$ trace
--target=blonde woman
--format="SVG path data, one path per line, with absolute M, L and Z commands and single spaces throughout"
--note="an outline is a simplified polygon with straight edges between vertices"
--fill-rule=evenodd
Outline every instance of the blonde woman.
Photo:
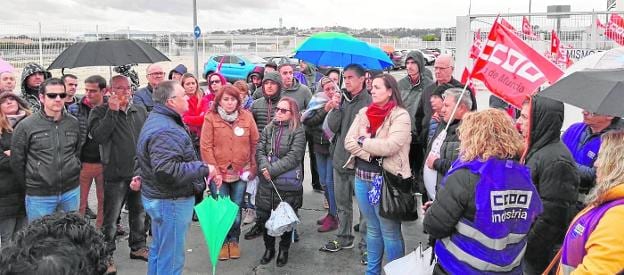
M 0 152 L 0 236 L 1 244 L 6 245 L 13 238 L 14 234 L 22 228 L 26 223 L 26 215 L 24 202 L 25 198 L 25 191 L 23 186 L 19 183 L 12 170 L 9 162 L 11 153 L 10 149 L 13 130 L 19 122 L 31 114 L 27 104 L 24 100 L 11 92 L 3 92 L 0 96 L 0 145 L 2 152 Z
M 561 258 L 557 274 L 615 274 L 624 270 L 624 236 L 621 231 L 624 226 L 624 161 L 624 131 L 619 130 L 603 134 L 599 157 L 595 163 L 597 176 L 596 185 L 586 198 L 587 207 L 578 214 L 571 224 L 566 234 L 561 251 Z
M 435 201 L 425 204 L 426 213 L 423 224 L 425 229 L 436 242 L 434 250 L 438 261 L 433 274 L 480 274 L 488 272 L 506 274 L 522 274 L 522 256 L 527 243 L 527 234 L 536 217 L 542 212 L 542 204 L 530 176 L 528 168 L 517 161 L 524 149 L 523 139 L 514 127 L 511 119 L 505 112 L 495 109 L 466 114 L 458 129 L 460 144 L 460 156 L 446 175 Z

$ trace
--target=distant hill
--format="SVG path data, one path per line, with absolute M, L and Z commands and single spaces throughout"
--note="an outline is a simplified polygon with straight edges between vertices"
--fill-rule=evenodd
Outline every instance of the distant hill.
M 329 27 L 317 27 L 306 29 L 301 29 L 293 27 L 289 28 L 263 28 L 241 29 L 230 31 L 215 31 L 210 33 L 215 35 L 222 34 L 253 35 L 282 35 L 286 36 L 291 35 L 304 36 L 323 31 L 333 31 L 347 33 L 357 37 L 370 38 L 380 38 L 393 37 L 397 38 L 410 37 L 416 37 L 421 38 L 426 35 L 433 35 L 438 38 L 440 37 L 442 28 L 425 29 L 403 28 L 393 28 L 383 29 L 379 28 L 369 29 L 353 29 L 341 26 L 333 26 Z

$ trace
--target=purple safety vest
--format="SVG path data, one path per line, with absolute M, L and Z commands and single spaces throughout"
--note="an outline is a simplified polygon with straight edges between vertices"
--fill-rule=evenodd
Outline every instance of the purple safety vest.
M 436 241 L 435 252 L 439 264 L 450 274 L 522 274 L 522 259 L 526 250 L 527 236 L 533 222 L 542 211 L 542 204 L 539 196 L 532 181 L 527 167 L 515 161 L 491 158 L 486 161 L 475 160 L 468 162 L 456 161 L 447 176 L 460 169 L 469 169 L 472 173 L 481 175 L 475 189 L 475 203 L 476 209 L 474 222 L 462 217 L 456 226 L 456 232 L 449 237 Z M 442 184 L 444 186 L 446 177 Z
M 583 144 L 581 144 L 581 140 L 586 133 L 588 126 L 584 123 L 577 123 L 570 126 L 562 136 L 562 142 L 567 146 L 576 162 L 582 165 L 593 167 L 594 163 L 597 158 L 601 143 L 600 135 L 597 135 L 589 139 Z
M 565 274 L 570 274 L 578 265 L 582 263 L 583 259 L 586 254 L 585 248 L 585 244 L 591 234 L 595 229 L 603 216 L 608 210 L 615 206 L 624 205 L 624 198 L 620 198 L 603 204 L 590 210 L 577 219 L 570 227 L 565 237 L 562 248 L 561 259 L 562 269 Z

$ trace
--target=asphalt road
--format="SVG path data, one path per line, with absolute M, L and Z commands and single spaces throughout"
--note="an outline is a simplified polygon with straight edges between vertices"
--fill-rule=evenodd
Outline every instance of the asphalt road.
M 251 240 L 246 240 L 241 236 L 240 244 L 241 252 L 241 258 L 237 260 L 220 261 L 217 265 L 217 274 L 295 274 L 299 275 L 308 274 L 364 274 L 365 266 L 360 263 L 360 253 L 358 248 L 348 249 L 334 253 L 320 252 L 319 248 L 329 240 L 335 237 L 335 232 L 317 233 L 316 220 L 323 216 L 326 212 L 322 205 L 323 201 L 323 195 L 312 190 L 309 173 L 307 171 L 304 183 L 304 203 L 299 212 L 302 223 L 297 227 L 300 234 L 300 241 L 291 245 L 288 264 L 282 268 L 277 268 L 274 261 L 267 265 L 260 265 L 259 261 L 264 251 L 264 244 L 262 238 Z M 207 248 L 199 223 L 193 221 L 187 236 L 184 274 L 210 274 L 212 269 Z M 146 274 L 147 268 L 147 263 L 142 261 L 129 259 L 129 249 L 127 243 L 127 235 L 117 238 L 117 250 L 114 255 L 119 274 Z M 422 229 L 422 217 L 418 221 L 403 223 L 403 232 L 406 242 L 406 248 L 408 252 L 416 248 L 420 242 L 426 242 L 427 238 Z M 127 214 L 122 212 L 122 221 L 127 230 Z M 354 225 L 359 221 L 358 211 L 354 211 Z M 242 229 L 242 234 L 246 233 L 252 225 L 244 225 Z M 356 243 L 362 237 L 360 233 L 356 233 Z M 95 210 L 95 201 L 92 201 L 90 206 Z M 90 196 L 90 201 L 93 200 L 94 196 Z M 306 161 L 307 168 L 310 162 Z M 306 160 L 309 159 L 306 153 Z
M 358 248 L 348 249 L 334 253 L 320 252 L 319 248 L 329 240 L 335 237 L 335 232 L 317 233 L 316 220 L 326 213 L 322 206 L 323 200 L 322 194 L 312 191 L 309 172 L 309 159 L 306 153 L 306 175 L 304 183 L 304 203 L 299 212 L 302 223 L 298 228 L 300 235 L 300 242 L 292 244 L 289 255 L 289 262 L 285 267 L 277 268 L 274 261 L 267 265 L 260 265 L 259 261 L 264 251 L 264 246 L 262 238 L 251 240 L 243 240 L 242 235 L 248 231 L 251 225 L 243 225 L 240 243 L 241 253 L 241 258 L 237 260 L 222 261 L 217 264 L 217 274 L 295 274 L 299 275 L 308 274 L 364 274 L 365 266 L 360 263 L 360 252 Z M 184 274 L 210 274 L 212 269 L 203 235 L 199 223 L 193 222 L 187 235 L 186 250 L 186 258 Z M 118 270 L 118 274 L 146 274 L 147 264 L 142 261 L 129 259 L 129 249 L 127 245 L 127 235 L 117 238 L 117 250 L 115 254 L 115 260 Z M 427 238 L 422 229 L 422 214 L 419 220 L 403 224 L 403 234 L 406 241 L 406 252 L 413 250 L 421 243 L 425 243 Z M 391 72 L 398 80 L 406 75 L 405 69 Z M 479 105 L 486 106 L 488 94 L 478 96 Z M 91 209 L 96 209 L 94 186 L 90 198 Z M 127 230 L 127 214 L 122 212 L 122 221 Z M 359 212 L 354 210 L 354 225 L 359 221 Z M 356 243 L 362 236 L 356 233 Z M 354 206 L 358 206 L 354 197 Z

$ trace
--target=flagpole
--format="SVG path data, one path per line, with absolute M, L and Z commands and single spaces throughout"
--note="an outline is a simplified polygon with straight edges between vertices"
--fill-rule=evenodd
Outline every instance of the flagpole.
M 450 125 L 453 120 L 460 103 L 466 91 L 469 84 L 472 80 L 472 75 L 474 71 L 474 67 L 476 64 L 476 62 L 473 62 L 473 68 L 472 68 L 465 84 L 459 97 L 456 101 L 455 105 L 451 114 L 451 119 L 447 123 L 446 128 L 445 126 L 444 132 L 447 132 Z M 479 55 L 477 56 L 477 60 L 485 48 L 485 44 L 480 50 L 479 48 Z M 497 16 L 494 22 L 495 25 L 499 17 L 500 16 Z M 473 106 L 477 103 L 476 102 L 472 102 Z
M 451 118 L 447 123 L 446 128 L 445 126 L 444 132 L 447 132 L 449 127 L 450 127 L 451 123 L 453 120 L 459 105 L 464 95 L 471 80 L 471 76 L 466 82 L 459 97 L 459 98 L 456 99 L 456 103 L 451 114 Z M 474 102 L 471 104 L 476 104 L 476 102 Z M 473 68 L 474 70 L 474 66 L 473 64 Z M 472 75 L 472 70 L 471 73 Z

